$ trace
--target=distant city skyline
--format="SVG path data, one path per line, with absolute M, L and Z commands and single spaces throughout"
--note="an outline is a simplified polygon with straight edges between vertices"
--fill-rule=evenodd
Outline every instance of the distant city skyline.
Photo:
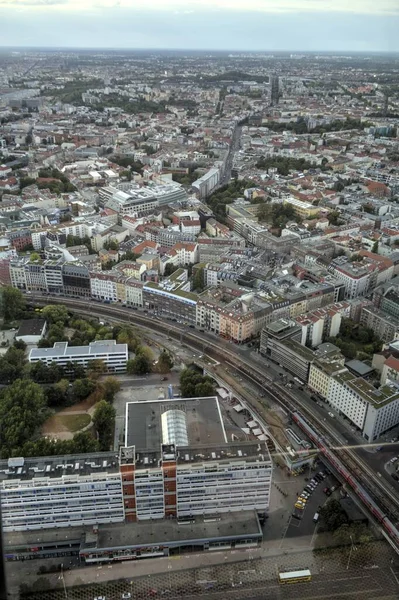
M 345 0 L 207 0 L 146 0 L 145 9 L 132 0 L 19 0 L 0 0 L 0 21 L 2 25 L 1 46 L 145 49 L 166 49 L 255 51 L 399 52 L 399 3 L 395 0 L 353 0 L 349 3 Z

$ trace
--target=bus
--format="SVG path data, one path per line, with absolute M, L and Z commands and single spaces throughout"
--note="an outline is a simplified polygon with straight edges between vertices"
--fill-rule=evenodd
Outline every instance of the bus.
M 302 570 L 290 572 L 279 572 L 279 584 L 292 584 L 311 581 L 311 574 L 310 570 L 304 569 L 306 570 Z

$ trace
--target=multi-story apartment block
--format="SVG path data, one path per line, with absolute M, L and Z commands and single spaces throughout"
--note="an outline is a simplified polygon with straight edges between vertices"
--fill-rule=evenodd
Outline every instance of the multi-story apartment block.
M 374 332 L 382 341 L 387 343 L 396 337 L 399 332 L 399 322 L 398 318 L 380 310 L 373 306 L 362 306 L 360 320 L 361 324 L 373 330 Z
M 383 365 L 381 375 L 381 384 L 384 385 L 389 381 L 399 382 L 399 359 L 394 357 L 395 356 L 390 356 Z
M 192 187 L 197 194 L 200 199 L 205 199 L 215 188 L 218 184 L 220 177 L 220 171 L 216 168 L 212 168 L 200 178 L 196 180 L 192 183 Z
M 310 365 L 313 361 L 314 355 L 312 351 L 306 347 L 301 345 L 302 332 L 300 327 L 294 322 L 287 319 L 280 319 L 269 324 L 262 330 L 260 344 L 260 350 L 261 354 L 280 364 L 304 382 L 308 380 Z
M 86 368 L 95 360 L 103 362 L 107 370 L 111 372 L 125 372 L 128 358 L 128 351 L 127 344 L 117 344 L 115 340 L 98 340 L 91 343 L 87 346 L 68 347 L 68 342 L 55 342 L 53 348 L 32 348 L 29 354 L 29 363 L 35 363 L 40 361 L 47 365 L 54 363 L 65 368 L 69 363 L 78 364 Z
M 345 295 L 347 299 L 352 299 L 364 294 L 369 290 L 370 278 L 370 269 L 366 266 L 362 266 L 357 263 L 351 263 L 344 260 L 335 259 L 331 264 L 329 268 L 345 285 Z
M 114 453 L 107 452 L 90 455 L 64 456 L 36 458 L 16 458 L 3 461 L 0 467 L 0 491 L 3 526 L 3 532 L 23 532 L 53 528 L 95 525 L 102 523 L 115 523 L 124 521 L 124 508 L 121 475 Z
M 138 402 L 126 404 L 126 431 L 125 446 L 134 448 L 131 475 L 126 477 L 125 508 L 127 520 L 146 520 L 160 518 L 191 518 L 197 515 L 216 515 L 220 513 L 253 510 L 263 514 L 268 510 L 271 484 L 271 461 L 265 442 L 228 442 L 219 404 L 217 397 Z
M 9 266 L 9 270 L 11 285 L 16 288 L 23 290 L 27 290 L 27 281 L 25 268 L 26 260 L 25 258 L 19 258 L 10 261 Z
M 91 296 L 90 277 L 88 268 L 84 265 L 77 262 L 75 263 L 65 263 L 62 268 L 62 275 L 64 290 L 67 296 L 87 298 Z
M 125 285 L 126 291 L 126 304 L 129 306 L 133 306 L 139 308 L 143 307 L 143 289 L 144 283 L 138 281 L 134 278 L 128 278 Z
M 47 260 L 44 264 L 45 274 L 46 290 L 52 294 L 56 294 L 63 293 L 63 275 L 62 271 L 63 263 L 63 259 L 57 260 Z
M 32 262 L 25 263 L 26 283 L 26 289 L 32 292 L 40 292 L 47 291 L 47 286 L 45 270 L 44 264 L 40 260 Z
M 117 302 L 117 280 L 120 274 L 116 272 L 90 272 L 90 289 L 91 297 L 98 300 L 103 300 L 111 302 Z

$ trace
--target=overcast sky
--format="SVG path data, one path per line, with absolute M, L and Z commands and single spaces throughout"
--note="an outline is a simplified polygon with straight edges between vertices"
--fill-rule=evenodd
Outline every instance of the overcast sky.
M 399 0 L 20 0 L 0 0 L 0 46 L 134 48 L 240 50 L 367 51 L 399 52 Z

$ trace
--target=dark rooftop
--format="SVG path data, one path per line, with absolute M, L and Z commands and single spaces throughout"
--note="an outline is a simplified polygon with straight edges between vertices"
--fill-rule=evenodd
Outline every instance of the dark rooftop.
M 242 511 L 219 514 L 211 516 L 186 518 L 179 520 L 160 520 L 120 524 L 110 527 L 99 526 L 96 547 L 101 549 L 139 545 L 149 546 L 167 542 L 174 542 L 196 540 L 206 540 L 210 539 L 243 536 L 258 534 L 262 534 L 255 511 Z M 85 543 L 89 542 L 92 549 L 92 534 L 87 538 Z
M 220 411 L 219 402 L 215 396 L 206 398 L 178 399 L 165 399 L 153 401 L 142 401 L 128 403 L 126 407 L 126 433 L 125 446 L 136 446 L 136 454 L 141 450 L 153 450 L 160 453 L 161 443 L 168 443 L 163 438 L 164 433 L 160 416 L 168 411 L 181 411 L 185 416 L 187 431 L 187 440 L 189 445 L 208 444 L 223 444 L 227 441 Z
M 17 457 L 4 460 L 0 460 L 0 488 L 2 483 L 6 486 L 8 481 L 40 479 L 52 478 L 81 475 L 87 475 L 100 472 L 115 473 L 119 471 L 119 459 L 115 453 L 109 452 L 100 452 L 89 454 L 77 454 L 73 456 L 68 455 L 64 456 L 54 456 L 30 458 Z
M 26 336 L 38 336 L 42 334 L 46 321 L 43 319 L 30 319 L 22 321 L 22 322 L 16 334 L 16 338 Z
M 345 362 L 345 366 L 353 373 L 358 376 L 362 376 L 363 377 L 368 375 L 372 373 L 374 369 L 366 363 L 362 361 L 355 359 Z

